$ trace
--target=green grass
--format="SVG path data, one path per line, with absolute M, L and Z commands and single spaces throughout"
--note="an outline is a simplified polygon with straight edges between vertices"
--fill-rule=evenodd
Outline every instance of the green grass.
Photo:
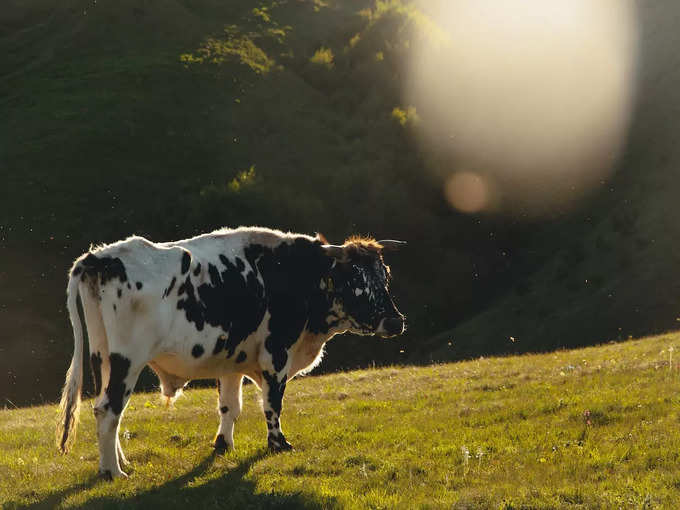
M 85 401 L 76 446 L 69 456 L 58 455 L 53 445 L 56 409 L 53 405 L 0 412 L 0 507 L 11 508 L 34 504 L 43 507 L 127 507 L 328 508 L 673 508 L 680 498 L 680 400 L 678 380 L 680 364 L 671 360 L 669 348 L 680 344 L 678 334 L 548 354 L 483 359 L 444 365 L 376 369 L 297 379 L 289 385 L 284 406 L 284 427 L 295 451 L 271 456 L 264 449 L 266 430 L 255 388 L 250 384 L 244 391 L 244 411 L 235 428 L 236 452 L 213 458 L 209 444 L 217 428 L 216 391 L 191 389 L 171 408 L 162 407 L 157 394 L 135 394 L 121 424 L 122 445 L 130 461 L 129 479 L 108 483 L 96 477 L 97 453 L 90 401 Z

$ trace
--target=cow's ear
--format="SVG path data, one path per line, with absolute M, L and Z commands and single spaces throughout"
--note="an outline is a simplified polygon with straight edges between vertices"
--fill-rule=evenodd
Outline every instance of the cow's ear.
M 347 262 L 349 259 L 349 255 L 346 247 L 341 245 L 324 244 L 322 247 L 326 254 L 339 262 Z

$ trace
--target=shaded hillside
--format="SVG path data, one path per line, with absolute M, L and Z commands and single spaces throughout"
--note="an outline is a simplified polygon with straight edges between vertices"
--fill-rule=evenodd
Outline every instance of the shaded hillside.
M 453 212 L 442 197 L 440 178 L 425 170 L 424 157 L 412 136 L 413 123 L 399 116 L 401 79 L 409 41 L 430 29 L 413 21 L 414 8 L 393 3 L 285 1 L 187 2 L 35 2 L 12 2 L 0 15 L 0 49 L 8 58 L 0 82 L 0 160 L 5 184 L 0 191 L 1 238 L 5 264 L 0 268 L 1 373 L 3 398 L 24 399 L 22 391 L 40 379 L 46 388 L 43 398 L 54 399 L 71 349 L 71 335 L 63 305 L 66 268 L 90 244 L 115 240 L 134 232 L 158 240 L 181 238 L 222 226 L 259 224 L 305 232 L 321 231 L 335 243 L 354 232 L 409 240 L 410 249 L 389 258 L 395 273 L 394 291 L 400 307 L 408 314 L 412 334 L 431 335 L 478 309 L 510 279 L 514 260 L 507 257 L 513 243 L 521 243 L 522 230 L 502 220 L 467 217 Z M 325 369 L 401 360 L 410 353 L 409 336 L 392 343 L 347 337 L 332 344 Z
M 476 316 L 433 338 L 422 347 L 421 359 L 455 359 L 487 352 L 519 352 L 588 344 L 595 338 L 623 339 L 647 333 L 677 329 L 680 314 L 680 203 L 677 198 L 680 191 L 680 150 L 677 111 L 679 105 L 680 36 L 675 28 L 680 20 L 680 7 L 673 2 L 639 3 L 638 8 L 641 29 L 637 102 L 627 148 L 619 164 L 618 172 L 610 182 L 604 182 L 596 200 L 588 207 L 555 225 L 544 225 L 527 248 L 550 255 L 546 262 L 528 277 L 515 282 L 515 287 Z

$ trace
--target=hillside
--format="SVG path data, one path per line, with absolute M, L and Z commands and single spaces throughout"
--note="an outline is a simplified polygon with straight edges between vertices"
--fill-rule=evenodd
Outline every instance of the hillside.
M 7 64 L 0 69 L 0 164 L 4 186 L 0 187 L 0 398 L 20 404 L 35 402 L 22 390 L 38 382 L 48 388 L 57 388 L 70 355 L 72 334 L 64 310 L 65 273 L 72 261 L 93 243 L 113 241 L 134 233 L 156 240 L 179 239 L 220 227 L 257 224 L 310 233 L 318 230 L 337 243 L 353 232 L 408 240 L 410 249 L 389 258 L 395 272 L 394 291 L 398 304 L 408 313 L 411 333 L 429 337 L 472 313 L 510 281 L 510 273 L 520 270 L 499 253 L 509 245 L 522 242 L 523 227 L 498 228 L 507 220 L 469 217 L 450 210 L 441 191 L 441 177 L 427 169 L 407 116 L 399 117 L 403 68 L 411 39 L 426 36 L 431 25 L 420 25 L 412 2 L 338 1 L 180 1 L 114 2 L 30 0 L 9 2 L 0 12 L 0 50 Z M 333 343 L 324 370 L 403 361 L 410 353 L 403 342 L 368 342 L 354 337 Z M 444 255 L 449 263 L 422 265 L 422 259 L 440 260 Z M 58 393 L 48 390 L 43 397 L 54 400 Z
M 169 410 L 160 405 L 158 394 L 134 394 L 121 426 L 122 446 L 132 464 L 128 481 L 104 482 L 95 476 L 97 461 L 93 418 L 85 402 L 76 448 L 69 456 L 58 456 L 53 444 L 56 407 L 52 405 L 0 411 L 0 506 L 46 508 L 147 508 L 154 505 L 170 508 L 483 508 L 672 508 L 680 499 L 680 425 L 678 386 L 680 365 L 674 356 L 680 343 L 680 335 L 667 335 L 550 354 L 483 359 L 424 367 L 392 367 L 301 378 L 290 383 L 284 405 L 285 430 L 295 448 L 294 452 L 268 456 L 264 450 L 265 430 L 257 393 L 252 385 L 245 388 L 243 413 L 235 428 L 237 451 L 222 457 L 211 457 L 210 441 L 217 426 L 215 390 L 191 389 Z
M 673 276 L 680 264 L 679 151 L 676 111 L 680 106 L 677 26 L 680 14 L 677 1 L 636 2 L 640 36 L 635 106 L 625 149 L 607 178 L 570 207 L 536 218 L 490 213 L 464 214 L 453 209 L 444 197 L 445 184 L 458 163 L 430 152 L 421 141 L 422 130 L 433 131 L 426 109 L 403 98 L 415 41 L 436 45 L 442 29 L 429 13 L 433 3 L 407 0 L 232 0 L 159 0 L 110 2 L 99 0 L 8 0 L 0 11 L 0 170 L 0 401 L 21 406 L 55 399 L 73 346 L 64 306 L 65 273 L 72 260 L 94 243 L 113 241 L 134 233 L 156 240 L 179 239 L 219 227 L 258 224 L 308 233 L 319 231 L 336 243 L 352 232 L 407 240 L 410 248 L 387 259 L 394 272 L 393 294 L 408 319 L 408 334 L 390 343 L 346 336 L 331 343 L 322 370 L 463 359 L 484 354 L 546 351 L 667 331 L 677 327 L 680 287 Z M 155 381 L 146 374 L 141 381 L 148 387 Z M 467 84 L 449 83 L 452 91 Z M 567 184 L 558 182 L 546 195 Z
M 518 249 L 523 260 L 534 260 L 532 270 L 523 276 L 514 278 L 511 286 L 498 297 L 490 300 L 474 314 L 424 342 L 414 360 L 453 360 L 487 353 L 541 351 L 571 346 L 586 345 L 600 339 L 620 340 L 677 329 L 680 312 L 680 284 L 676 276 L 680 267 L 680 203 L 677 198 L 680 191 L 680 148 L 677 116 L 673 114 L 680 106 L 680 56 L 676 50 L 680 45 L 680 35 L 675 28 L 680 20 L 680 5 L 676 2 L 665 1 L 657 3 L 635 2 L 639 34 L 636 104 L 626 147 L 617 166 L 617 173 L 609 180 L 603 180 L 593 199 L 578 210 L 537 224 L 526 244 Z

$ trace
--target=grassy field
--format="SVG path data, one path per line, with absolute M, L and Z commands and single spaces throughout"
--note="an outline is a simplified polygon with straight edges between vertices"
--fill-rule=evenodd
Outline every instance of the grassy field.
M 672 358 L 673 348 L 680 345 L 680 335 L 667 335 L 577 350 L 516 357 L 481 359 L 454 364 L 365 370 L 296 380 L 290 384 L 284 407 L 285 429 L 296 450 L 273 456 L 265 451 L 265 429 L 257 392 L 251 384 L 244 393 L 244 411 L 234 433 L 238 451 L 219 457 L 211 455 L 210 443 L 217 426 L 215 390 L 190 390 L 171 408 L 162 407 L 157 394 L 134 395 L 121 426 L 123 448 L 131 462 L 129 479 L 106 482 L 96 476 L 97 460 L 93 418 L 85 402 L 77 445 L 69 456 L 58 456 L 53 444 L 56 406 L 0 411 L 0 507 L 116 507 L 275 508 L 676 508 L 680 500 L 680 424 L 679 363 Z

